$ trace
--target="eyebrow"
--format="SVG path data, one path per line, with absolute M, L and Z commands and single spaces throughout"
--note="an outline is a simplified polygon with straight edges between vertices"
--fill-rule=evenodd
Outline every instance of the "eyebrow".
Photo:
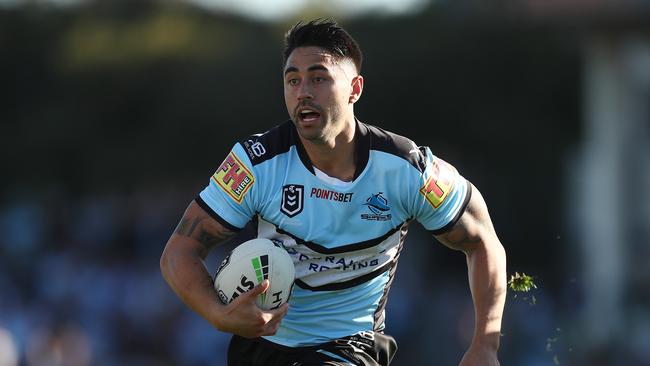
M 320 64 L 310 66 L 307 70 L 308 71 L 324 71 L 329 72 L 328 68 Z M 299 70 L 297 67 L 291 66 L 286 69 L 284 73 L 285 75 L 291 72 L 298 72 Z

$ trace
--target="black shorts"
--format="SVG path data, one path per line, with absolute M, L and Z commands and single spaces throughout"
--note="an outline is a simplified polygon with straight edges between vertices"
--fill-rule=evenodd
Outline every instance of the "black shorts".
M 393 337 L 375 332 L 363 332 L 358 334 L 334 340 L 330 342 L 315 346 L 301 347 L 292 348 L 276 344 L 261 338 L 249 339 L 235 335 L 231 340 L 228 351 L 228 366 L 319 366 L 323 365 L 332 366 L 388 366 L 397 349 L 397 345 Z

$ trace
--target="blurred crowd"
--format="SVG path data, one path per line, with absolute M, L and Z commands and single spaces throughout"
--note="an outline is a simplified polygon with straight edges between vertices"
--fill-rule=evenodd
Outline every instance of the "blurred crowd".
M 183 307 L 163 281 L 158 268 L 158 259 L 168 236 L 173 229 L 174 221 L 171 217 L 179 215 L 183 212 L 171 209 L 169 197 L 156 198 L 146 194 L 136 194 L 129 197 L 108 196 L 77 199 L 49 196 L 43 201 L 15 201 L 1 211 L 1 226 L 4 233 L 0 261 L 0 309 L 1 349 L 11 350 L 2 354 L 0 365 L 134 365 L 213 364 L 223 352 L 226 336 L 209 328 L 196 316 Z

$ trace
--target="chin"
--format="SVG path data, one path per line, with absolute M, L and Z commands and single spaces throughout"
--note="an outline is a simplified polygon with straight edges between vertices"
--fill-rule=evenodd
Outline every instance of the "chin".
M 301 137 L 308 140 L 312 140 L 322 138 L 322 129 L 318 127 L 313 126 L 306 128 L 299 123 L 294 122 L 294 127 L 295 125 L 296 129 Z
M 323 138 L 321 134 L 316 131 L 306 131 L 299 129 L 298 130 L 299 134 L 302 138 L 311 142 L 317 142 L 322 141 Z

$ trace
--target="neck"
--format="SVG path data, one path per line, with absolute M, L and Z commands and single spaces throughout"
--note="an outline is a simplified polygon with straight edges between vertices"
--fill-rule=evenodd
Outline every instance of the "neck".
M 355 144 L 354 140 L 356 124 L 353 117 L 345 126 L 341 132 L 329 141 L 312 141 L 299 137 L 313 165 L 326 174 L 331 177 L 337 178 L 343 181 L 351 181 L 354 177 L 356 169 L 355 160 Z

